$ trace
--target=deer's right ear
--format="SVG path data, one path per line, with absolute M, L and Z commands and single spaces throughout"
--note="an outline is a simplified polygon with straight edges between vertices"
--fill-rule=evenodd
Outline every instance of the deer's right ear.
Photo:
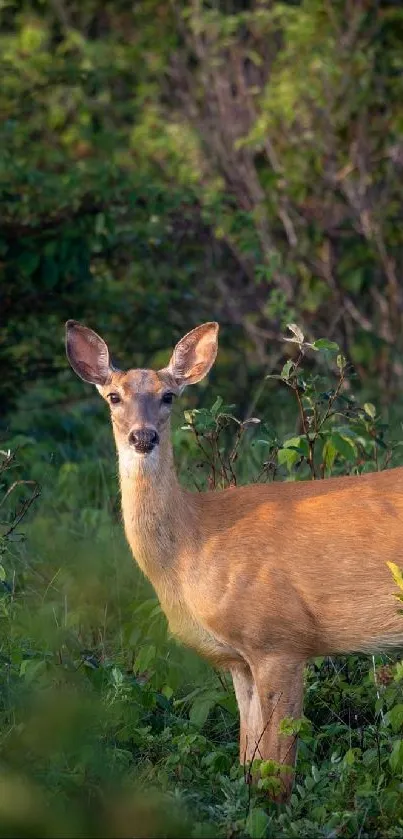
M 67 320 L 66 325 L 66 352 L 70 365 L 79 377 L 85 381 L 96 385 L 103 386 L 108 382 L 111 372 L 108 347 L 101 337 L 92 330 L 72 320 Z

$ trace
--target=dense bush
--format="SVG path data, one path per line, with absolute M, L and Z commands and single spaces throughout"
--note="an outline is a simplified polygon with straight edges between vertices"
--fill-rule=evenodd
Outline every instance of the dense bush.
M 401 7 L 396 2 L 323 4 L 320 0 L 288 3 L 255 0 L 227 3 L 151 0 L 146 3 L 108 2 L 77 3 L 73 0 L 51 3 L 10 0 L 0 13 L 1 112 L 0 211 L 1 287 L 0 376 L 3 404 L 14 405 L 23 381 L 52 376 L 62 368 L 62 322 L 69 316 L 89 320 L 93 327 L 107 330 L 121 356 L 143 362 L 201 319 L 214 317 L 229 325 L 222 340 L 236 351 L 230 382 L 243 393 L 282 353 L 281 328 L 296 316 L 308 335 L 320 332 L 337 341 L 364 378 L 372 377 L 386 400 L 401 387 L 402 292 L 400 283 L 402 234 L 400 219 L 402 148 Z M 219 387 L 228 402 L 233 397 L 222 367 Z

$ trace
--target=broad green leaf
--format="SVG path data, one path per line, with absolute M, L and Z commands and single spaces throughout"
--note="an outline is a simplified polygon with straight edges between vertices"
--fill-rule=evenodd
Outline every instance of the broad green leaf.
M 394 742 L 392 752 L 389 759 L 390 765 L 393 771 L 400 773 L 403 769 L 403 740 L 399 739 Z
M 307 458 L 309 454 L 309 448 L 307 439 L 303 436 L 290 438 L 283 443 L 283 447 L 278 450 L 277 456 L 279 465 L 286 465 L 290 473 L 293 466 L 303 457 Z
M 42 675 L 46 672 L 47 668 L 47 664 L 46 660 L 42 659 L 41 660 L 35 659 L 26 659 L 22 661 L 20 668 L 20 676 L 24 676 L 27 683 L 31 683 L 38 677 Z
M 398 703 L 389 710 L 385 716 L 385 720 L 390 723 L 392 729 L 394 733 L 396 733 L 403 728 L 403 703 Z
M 144 645 L 140 650 L 136 658 L 135 663 L 135 670 L 138 672 L 142 672 L 146 671 L 154 660 L 156 656 L 156 647 L 152 644 Z
M 277 456 L 279 465 L 286 465 L 289 471 L 291 471 L 293 466 L 297 463 L 301 456 L 299 452 L 294 449 L 284 448 L 279 449 Z
M 314 779 L 315 783 L 318 783 L 320 780 L 320 774 L 317 767 L 314 765 L 311 766 L 311 771 L 313 779 Z
M 330 440 L 332 444 L 338 453 L 347 460 L 351 461 L 355 459 L 357 455 L 357 451 L 356 447 L 354 443 L 349 437 L 342 435 L 338 432 L 333 432 L 330 436 Z
M 297 437 L 290 438 L 284 441 L 283 446 L 285 448 L 293 448 L 295 449 L 304 456 L 308 458 L 309 452 L 309 447 L 308 442 L 305 436 L 301 435 Z
M 252 839 L 263 839 L 266 835 L 269 822 L 269 817 L 265 810 L 261 808 L 253 807 L 250 811 L 247 818 L 245 827 L 247 835 Z
M 204 693 L 196 697 L 192 704 L 189 715 L 191 723 L 201 729 L 204 725 L 210 712 L 216 703 L 216 694 L 212 692 L 208 693 Z

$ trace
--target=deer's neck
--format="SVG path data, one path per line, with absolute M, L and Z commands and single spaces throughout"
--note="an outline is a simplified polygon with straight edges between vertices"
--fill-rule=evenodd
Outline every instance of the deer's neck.
M 172 448 L 170 440 L 162 441 L 156 450 L 145 457 L 140 457 L 127 449 L 119 451 L 119 466 L 123 516 L 126 535 L 135 558 L 139 565 L 161 596 L 161 589 L 165 589 L 170 581 L 175 586 L 177 566 L 177 560 L 187 536 L 188 509 L 189 501 L 187 495 L 180 489 L 174 465 Z

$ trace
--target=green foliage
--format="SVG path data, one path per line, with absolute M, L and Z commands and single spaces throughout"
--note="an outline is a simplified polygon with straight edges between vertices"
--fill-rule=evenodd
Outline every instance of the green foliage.
M 194 655 L 167 637 L 166 622 L 150 587 L 133 566 L 119 523 L 114 460 L 102 433 L 85 440 L 86 415 L 75 414 L 70 439 L 24 435 L 21 414 L 3 453 L 2 486 L 2 549 L 0 579 L 0 654 L 3 666 L 0 687 L 0 834 L 6 836 L 194 836 L 327 836 L 342 832 L 346 837 L 384 835 L 391 839 L 403 833 L 401 789 L 403 766 L 403 664 L 397 659 L 353 657 L 315 659 L 306 669 L 304 718 L 282 721 L 282 731 L 299 736 L 297 779 L 290 803 L 281 809 L 266 798 L 279 789 L 285 766 L 255 759 L 253 767 L 238 765 L 238 717 L 234 693 L 226 675 L 217 675 Z M 373 406 L 353 399 L 348 367 L 327 341 L 305 342 L 301 329 L 292 325 L 292 356 L 275 381 L 292 399 L 289 429 L 295 427 L 295 415 L 303 430 L 298 434 L 270 426 L 265 417 L 238 420 L 234 408 L 217 396 L 211 409 L 186 409 L 184 426 L 175 429 L 175 446 L 182 478 L 215 488 L 248 481 L 313 478 L 310 442 L 317 476 L 361 471 L 388 463 L 401 449 L 387 442 L 387 432 Z M 36 497 L 36 483 L 25 483 L 41 476 L 41 498 Z M 18 450 L 16 458 L 7 453 L 11 442 Z M 325 463 L 330 439 L 335 450 Z M 248 784 L 252 768 L 258 784 Z
M 182 480 L 194 489 L 214 489 L 254 481 L 299 480 L 380 469 L 399 462 L 401 449 L 371 399 L 381 397 L 391 416 L 402 389 L 402 294 L 399 280 L 402 143 L 402 11 L 397 3 L 221 2 L 94 0 L 90 3 L 9 1 L 0 9 L 0 145 L 0 368 L 2 452 L 0 470 L 0 836 L 361 836 L 402 837 L 402 663 L 380 657 L 315 660 L 306 670 L 306 718 L 282 724 L 300 735 L 297 781 L 290 804 L 283 810 L 267 803 L 267 790 L 278 786 L 281 768 L 264 761 L 258 788 L 247 785 L 249 768 L 237 764 L 237 715 L 232 688 L 193 655 L 167 638 L 166 624 L 152 590 L 133 567 L 121 532 L 114 454 L 102 404 L 66 371 L 62 323 L 69 317 L 85 320 L 106 337 L 123 366 L 164 366 L 173 341 L 199 321 L 217 319 L 223 325 L 218 364 L 210 376 L 218 396 L 209 409 L 202 387 L 185 395 L 185 424 L 179 416 L 173 437 Z M 400 588 L 400 570 L 390 568 Z
M 46 378 L 64 399 L 70 391 L 63 375 L 63 321 L 71 315 L 107 332 L 120 359 L 143 364 L 198 320 L 216 318 L 237 331 L 224 330 L 223 343 L 234 353 L 231 378 L 224 363 L 217 373 L 225 401 L 233 401 L 233 390 L 246 392 L 275 361 L 284 323 L 297 318 L 309 336 L 314 329 L 340 345 L 348 361 L 356 364 L 364 381 L 371 375 L 387 400 L 400 391 L 401 301 L 397 262 L 403 238 L 397 209 L 401 203 L 401 41 L 402 15 L 394 2 L 363 9 L 343 0 L 329 6 L 313 0 L 295 3 L 223 3 L 153 0 L 129 8 L 125 0 L 80 4 L 75 1 L 49 4 L 10 0 L 0 12 L 1 127 L 0 194 L 0 297 L 2 328 L 0 335 L 0 376 L 3 406 L 8 412 L 34 380 Z
M 222 488 L 244 482 L 280 479 L 296 480 L 329 476 L 333 474 L 356 474 L 386 467 L 399 456 L 399 444 L 386 441 L 386 428 L 372 403 L 360 404 L 351 389 L 352 372 L 335 342 L 319 339 L 312 343 L 306 342 L 301 329 L 293 324 L 289 327 L 295 337 L 283 339 L 297 347 L 297 357 L 288 359 L 279 374 L 269 374 L 265 379 L 278 381 L 287 386 L 293 397 L 301 434 L 280 436 L 271 425 L 253 415 L 242 421 L 233 415 L 234 405 L 224 405 L 222 398 L 218 397 L 212 407 L 185 411 L 186 424 L 181 430 L 192 436 L 187 451 L 198 458 L 198 475 L 192 479 L 196 487 Z M 308 365 L 311 350 L 316 353 L 321 366 L 312 370 Z M 176 443 L 186 445 L 177 431 Z

